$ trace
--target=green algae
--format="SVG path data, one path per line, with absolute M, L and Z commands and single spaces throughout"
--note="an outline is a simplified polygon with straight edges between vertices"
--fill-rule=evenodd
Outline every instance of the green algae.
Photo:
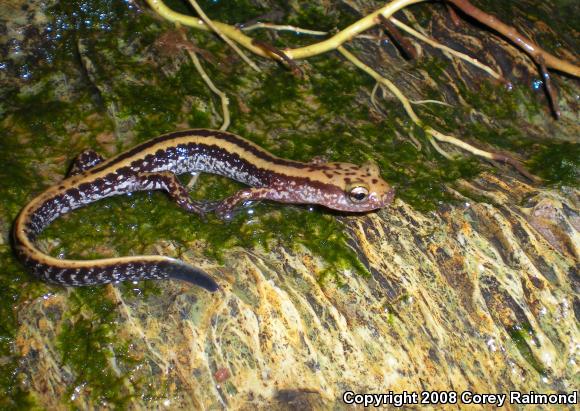
M 22 376 L 19 367 L 19 357 L 14 346 L 18 325 L 15 309 L 22 300 L 37 295 L 41 286 L 26 284 L 27 276 L 22 274 L 22 268 L 16 261 L 9 246 L 0 244 L 0 260 L 2 264 L 0 268 L 0 410 L 22 410 L 35 408 L 35 400 L 22 385 Z
M 75 376 L 74 382 L 66 389 L 66 396 L 72 405 L 77 397 L 85 390 L 97 404 L 126 408 L 130 403 L 133 396 L 135 382 L 129 379 L 128 371 L 139 362 L 129 355 L 126 344 L 119 343 L 116 334 L 116 321 L 118 314 L 116 304 L 106 295 L 103 287 L 87 287 L 76 289 L 70 294 L 68 301 L 70 308 L 65 315 L 65 319 L 58 337 L 57 345 L 61 355 L 63 364 L 71 368 Z M 115 368 L 110 364 L 114 357 Z M 120 374 L 116 369 L 126 371 Z
M 295 6 L 292 8 L 288 7 L 286 10 L 290 14 L 285 18 L 289 23 L 296 26 L 314 30 L 331 32 L 340 28 L 344 28 L 357 21 L 360 17 L 349 7 L 343 7 L 331 8 L 326 4 L 318 4 L 314 2 L 304 2 L 299 5 L 299 9 Z
M 580 144 L 571 142 L 564 142 L 559 144 L 543 145 L 531 158 L 528 163 L 532 172 L 544 179 L 547 183 L 557 185 L 566 185 L 574 187 L 578 187 L 580 183 Z
M 548 376 L 548 371 L 534 355 L 530 347 L 531 340 L 538 341 L 534 334 L 533 329 L 530 324 L 518 324 L 507 329 L 509 335 L 522 357 L 537 371 L 540 376 Z
M 311 60 L 318 73 L 313 77 L 312 86 L 312 92 L 328 112 L 344 114 L 352 113 L 349 117 L 353 117 L 352 114 L 361 114 L 361 108 L 357 102 L 356 98 L 362 87 L 371 88 L 375 83 L 369 76 L 363 75 L 358 71 L 349 66 L 345 66 L 345 62 L 340 59 L 320 56 Z M 355 109 L 354 113 L 351 112 Z
M 268 12 L 268 9 L 257 6 L 254 2 L 247 0 L 229 0 L 225 1 L 215 0 L 203 0 L 198 2 L 198 3 L 204 12 L 213 19 L 230 24 L 234 24 L 243 23 L 256 17 Z

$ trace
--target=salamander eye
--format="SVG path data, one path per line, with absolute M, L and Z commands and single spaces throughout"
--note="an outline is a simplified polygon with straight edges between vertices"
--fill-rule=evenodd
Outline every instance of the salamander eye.
M 360 203 L 366 200 L 369 194 L 369 192 L 367 188 L 363 186 L 358 186 L 351 188 L 348 194 L 349 195 L 349 199 L 354 203 Z

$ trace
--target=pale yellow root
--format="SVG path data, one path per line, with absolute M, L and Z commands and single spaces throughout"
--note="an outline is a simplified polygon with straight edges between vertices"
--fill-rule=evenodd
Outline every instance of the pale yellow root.
M 364 63 L 340 45 L 337 49 L 340 53 L 357 67 L 365 72 L 375 79 L 379 83 L 387 87 L 392 94 L 400 101 L 408 115 L 414 123 L 424 129 L 427 134 L 435 139 L 458 147 L 475 155 L 491 160 L 498 159 L 495 154 L 479 149 L 457 138 L 446 135 L 428 126 L 425 126 L 414 111 L 410 102 L 404 94 L 389 80 L 385 78 Z M 430 137 L 429 140 L 435 149 L 442 155 L 447 158 L 452 159 L 451 155 L 446 152 Z
M 208 26 L 227 44 L 251 67 L 255 70 L 259 72 L 261 71 L 259 67 L 250 59 L 245 54 L 228 36 L 224 34 L 218 26 L 208 17 L 195 0 L 189 0 L 189 2 L 203 21 Z
M 379 14 L 388 20 L 396 12 L 412 4 L 423 2 L 428 0 L 394 0 L 381 8 L 357 21 L 326 40 L 304 47 L 282 50 L 289 59 L 300 59 L 318 55 L 337 48 L 346 42 L 377 24 Z M 542 55 L 547 66 L 570 74 L 576 77 L 580 77 L 580 67 L 551 55 L 515 31 L 515 29 L 484 13 L 465 0 L 447 0 L 478 20 L 501 33 L 528 53 L 536 58 Z M 221 22 L 208 20 L 212 26 L 212 29 L 202 19 L 178 13 L 172 10 L 161 0 L 145 0 L 152 9 L 167 20 L 198 29 L 208 31 L 214 30 L 215 32 L 235 41 L 252 52 L 260 56 L 281 60 L 280 56 L 254 44 L 253 39 L 245 34 L 238 28 Z M 475 59 L 465 56 L 474 64 L 495 77 L 497 73 L 492 74 L 493 70 L 478 65 Z M 391 20 L 403 30 L 414 30 L 394 18 Z M 309 33 L 316 34 L 316 30 Z M 454 50 L 453 54 L 458 55 Z M 451 53 L 451 49 L 446 50 Z
M 311 35 L 318 36 L 323 36 L 329 34 L 324 31 L 320 31 L 305 29 L 297 27 L 290 25 L 278 25 L 270 23 L 261 23 L 256 23 L 249 26 L 242 27 L 241 30 L 245 32 L 254 30 L 259 29 L 268 29 L 278 31 L 291 31 L 295 33 Z
M 330 38 L 308 46 L 292 49 L 286 49 L 282 51 L 291 59 L 300 59 L 310 57 L 336 49 L 344 43 L 350 40 L 359 34 L 378 24 L 378 16 L 379 14 L 388 19 L 393 14 L 409 5 L 425 1 L 427 0 L 394 0 L 383 7 L 357 21 L 346 28 L 340 31 Z
M 441 44 L 419 32 L 395 18 L 391 16 L 390 21 L 398 27 L 413 36 L 425 42 L 435 48 L 440 49 L 479 68 L 483 70 L 496 79 L 500 79 L 503 77 L 487 65 L 481 63 L 476 59 Z
M 214 93 L 220 98 L 221 102 L 222 109 L 223 115 L 223 123 L 219 130 L 224 131 L 229 127 L 230 122 L 229 103 L 229 99 L 225 93 L 224 93 L 216 87 L 203 68 L 197 56 L 193 51 L 188 49 L 187 51 L 196 69 L 199 73 L 202 78 L 211 90 Z
M 230 121 L 229 103 L 229 99 L 226 94 L 217 88 L 204 69 L 195 52 L 190 48 L 185 48 L 190 57 L 196 69 L 200 75 L 203 80 L 213 93 L 220 97 L 223 115 L 223 122 L 220 128 L 221 131 L 225 131 L 229 127 Z M 181 32 L 182 39 L 187 42 L 187 38 L 185 33 Z M 195 184 L 196 178 L 192 178 L 193 183 L 190 181 L 191 184 Z
M 394 13 L 412 4 L 427 1 L 425 0 L 394 0 L 376 11 L 364 17 L 328 39 L 308 46 L 292 49 L 286 49 L 282 50 L 287 57 L 293 60 L 306 58 L 321 54 L 334 49 L 377 24 L 377 17 L 380 13 L 384 18 L 388 18 Z M 211 22 L 219 32 L 243 46 L 254 53 L 261 56 L 281 60 L 280 56 L 270 52 L 254 44 L 253 39 L 245 34 L 239 29 L 230 25 L 216 21 Z M 163 17 L 173 22 L 177 22 L 183 25 L 207 31 L 211 30 L 208 26 L 202 19 L 178 13 L 172 10 L 161 0 L 145 0 L 153 10 Z
M 211 29 L 205 24 L 203 20 L 197 17 L 190 16 L 175 12 L 165 5 L 162 0 L 145 0 L 152 9 L 167 20 L 197 29 L 207 31 L 211 31 Z M 223 34 L 235 41 L 259 56 L 278 59 L 277 57 L 259 47 L 254 45 L 251 37 L 245 35 L 242 31 L 235 27 L 227 24 L 216 21 L 212 21 L 213 25 Z

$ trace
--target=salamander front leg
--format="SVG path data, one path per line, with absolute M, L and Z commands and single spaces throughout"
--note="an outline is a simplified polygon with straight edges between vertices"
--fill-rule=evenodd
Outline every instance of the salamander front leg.
M 159 172 L 157 173 L 143 173 L 137 176 L 136 185 L 134 190 L 144 191 L 151 190 L 162 190 L 166 191 L 172 200 L 176 202 L 178 206 L 188 212 L 198 214 L 202 216 L 206 213 L 215 210 L 220 202 L 198 201 L 192 200 L 189 195 L 187 188 L 177 179 L 176 175 L 170 172 Z
M 95 151 L 91 149 L 87 149 L 79 154 L 74 160 L 70 169 L 66 177 L 77 175 L 92 168 L 105 160 L 103 157 Z
M 215 210 L 215 212 L 219 219 L 228 220 L 233 217 L 232 213 L 238 203 L 244 201 L 252 201 L 268 199 L 275 201 L 278 193 L 275 190 L 266 188 L 247 188 L 249 189 L 244 189 L 237 192 L 233 195 L 221 201 Z

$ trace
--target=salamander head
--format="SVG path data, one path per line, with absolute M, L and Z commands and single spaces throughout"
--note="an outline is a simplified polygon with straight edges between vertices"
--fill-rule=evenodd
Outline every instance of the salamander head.
M 320 166 L 320 170 L 324 175 L 328 182 L 334 189 L 323 190 L 316 203 L 327 207 L 333 209 L 350 212 L 362 212 L 374 210 L 382 208 L 392 202 L 395 192 L 393 188 L 381 178 L 379 169 L 377 165 L 373 163 L 366 163 L 361 166 L 347 163 L 328 163 Z

